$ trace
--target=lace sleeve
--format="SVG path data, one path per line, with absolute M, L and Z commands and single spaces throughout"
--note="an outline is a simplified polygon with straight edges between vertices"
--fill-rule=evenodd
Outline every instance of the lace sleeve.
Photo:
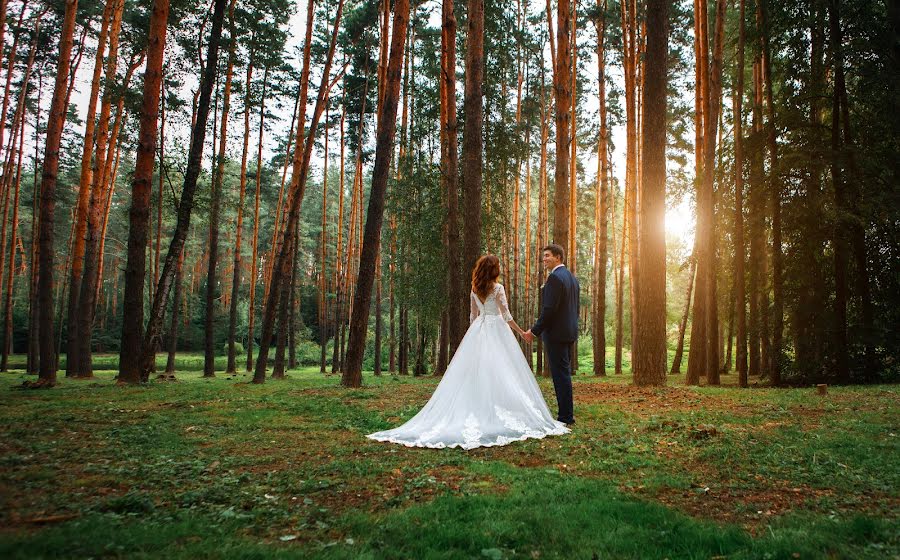
M 497 299 L 498 308 L 504 320 L 504 321 L 508 322 L 514 320 L 510 312 L 504 287 L 500 284 L 498 284 L 498 288 Z
M 470 324 L 475 321 L 479 314 L 479 311 L 477 303 L 475 300 L 475 296 L 474 292 L 470 292 Z

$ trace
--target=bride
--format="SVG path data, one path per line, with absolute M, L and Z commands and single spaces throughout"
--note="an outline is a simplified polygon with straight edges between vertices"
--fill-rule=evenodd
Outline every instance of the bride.
M 478 260 L 472 275 L 472 291 L 470 295 L 470 325 L 443 377 L 429 401 L 417 414 L 402 426 L 368 435 L 373 440 L 403 444 L 409 447 L 426 447 L 433 448 L 460 447 L 464 449 L 504 445 L 514 441 L 569 433 L 566 425 L 554 419 L 545 402 L 528 364 L 512 333 L 524 334 L 509 312 L 505 290 L 497 281 L 500 275 L 499 258 L 493 255 L 485 255 Z

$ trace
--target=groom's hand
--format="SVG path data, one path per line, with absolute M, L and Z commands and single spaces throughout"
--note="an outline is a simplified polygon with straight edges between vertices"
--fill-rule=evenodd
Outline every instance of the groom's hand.
M 525 331 L 522 336 L 528 343 L 532 343 L 534 341 L 535 337 L 531 330 L 530 329 L 526 331 Z

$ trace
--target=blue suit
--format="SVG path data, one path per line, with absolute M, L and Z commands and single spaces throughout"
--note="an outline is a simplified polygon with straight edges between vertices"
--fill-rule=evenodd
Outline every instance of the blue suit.
M 556 394 L 558 406 L 558 420 L 567 423 L 574 422 L 571 374 L 571 345 L 578 339 L 578 328 L 580 289 L 578 281 L 566 267 L 560 265 L 550 274 L 543 288 L 541 314 L 530 331 L 536 336 L 541 336 L 547 350 L 547 356 Z

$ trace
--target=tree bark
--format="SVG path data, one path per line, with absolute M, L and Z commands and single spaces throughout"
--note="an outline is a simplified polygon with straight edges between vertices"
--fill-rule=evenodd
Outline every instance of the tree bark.
M 67 106 L 69 70 L 78 0 L 66 0 L 63 24 L 61 30 L 57 73 L 47 126 L 46 140 L 42 170 L 40 208 L 40 266 L 38 284 L 40 331 L 43 335 L 40 339 L 40 367 L 38 386 L 53 386 L 56 382 L 56 352 L 53 335 L 54 283 L 53 277 L 54 255 L 54 220 L 59 153 Z
M 763 55 L 762 63 L 768 118 L 766 140 L 770 161 L 769 189 L 772 218 L 772 342 L 768 367 L 772 384 L 776 386 L 781 385 L 782 369 L 784 309 L 783 298 L 783 258 L 781 213 L 782 181 L 780 175 L 775 111 L 772 78 L 767 7 L 767 0 L 759 0 L 758 8 L 760 15 L 761 38 Z
M 184 261 L 184 250 L 179 256 L 173 288 L 173 294 L 171 318 L 169 333 L 169 344 L 167 362 L 164 377 L 169 380 L 174 380 L 175 376 L 175 359 L 177 348 L 179 315 L 182 296 L 183 273 Z
M 376 262 L 375 297 L 375 320 L 374 361 L 373 372 L 375 376 L 380 376 L 382 372 L 382 332 L 383 328 L 382 313 L 382 274 L 381 253 L 380 251 Z
M 83 264 L 87 233 L 87 216 L 90 197 L 92 177 L 91 157 L 93 152 L 96 122 L 96 107 L 99 94 L 100 80 L 103 67 L 104 51 L 113 7 L 116 0 L 107 0 L 101 19 L 101 27 L 99 32 L 86 117 L 78 195 L 75 218 L 76 225 L 71 266 L 70 270 L 67 330 L 67 354 L 66 377 L 78 376 L 78 343 L 80 339 L 78 332 L 79 321 L 78 316 L 79 308 L 78 301 L 83 272 Z
M 639 244 L 637 224 L 638 204 L 638 187 L 637 183 L 639 146 L 638 139 L 638 105 L 637 84 L 638 42 L 636 17 L 637 7 L 636 0 L 625 0 L 620 2 L 622 11 L 623 47 L 623 70 L 625 81 L 626 125 L 626 166 L 624 207 L 623 212 L 625 224 L 623 231 L 623 259 L 621 265 L 624 271 L 625 262 L 624 257 L 626 244 L 628 254 L 631 339 L 631 345 L 633 353 L 633 341 L 636 329 L 636 299 L 638 295 L 637 286 L 639 272 L 638 259 Z
M 616 306 L 615 329 L 615 356 L 614 373 L 618 375 L 623 374 L 624 316 L 624 286 L 625 248 L 627 241 L 628 218 L 627 195 L 623 197 L 622 233 L 620 240 L 618 264 L 618 269 L 616 279 Z
M 289 327 L 289 311 L 291 304 L 291 300 L 292 284 L 294 280 L 294 270 L 293 261 L 293 257 L 290 267 L 290 276 L 286 282 L 281 282 L 279 298 L 280 302 L 278 310 L 278 330 L 276 344 L 276 351 L 271 378 L 277 379 L 285 379 L 285 352 L 287 343 Z M 296 253 L 296 244 L 298 240 L 298 233 L 295 231 L 290 240 L 290 249 L 293 255 Z
M 665 300 L 666 260 L 665 233 L 665 221 L 666 149 L 667 31 L 666 0 L 647 0 L 647 50 L 644 64 L 643 111 L 641 138 L 642 142 L 642 162 L 640 204 L 640 240 L 637 309 L 638 315 L 632 366 L 634 383 L 639 386 L 666 384 Z
M 556 153 L 553 242 L 565 247 L 569 247 L 570 227 L 570 177 L 569 160 L 571 156 L 572 78 L 571 38 L 572 34 L 571 4 L 570 0 L 557 0 L 557 57 L 554 69 L 554 86 L 556 106 Z M 568 254 L 567 261 L 571 264 L 575 255 Z
M 236 349 L 235 345 L 238 297 L 240 289 L 242 266 L 242 239 L 244 204 L 246 193 L 248 152 L 249 148 L 251 95 L 250 94 L 250 87 L 253 71 L 253 57 L 251 53 L 246 72 L 244 108 L 244 130 L 239 187 L 239 193 L 233 262 L 233 269 L 231 293 L 231 299 L 229 306 L 228 353 L 226 374 L 234 374 L 236 370 Z
M 93 377 L 91 356 L 92 346 L 92 335 L 99 283 L 99 272 L 101 259 L 100 248 L 102 236 L 102 216 L 108 192 L 107 185 L 111 184 L 108 180 L 107 156 L 112 154 L 114 146 L 109 143 L 109 126 L 117 65 L 119 36 L 124 8 L 124 0 L 115 0 L 112 9 L 112 20 L 109 35 L 109 55 L 106 62 L 106 82 L 102 99 L 98 128 L 96 134 L 96 149 L 91 176 L 90 195 L 87 216 L 87 236 L 84 251 L 83 276 L 79 286 L 80 292 L 77 296 L 78 305 L 76 355 L 67 359 L 69 363 L 74 359 L 78 362 L 73 376 L 87 378 Z
M 762 99 L 763 93 L 760 55 L 757 51 L 753 66 L 753 106 L 752 110 L 753 150 L 750 156 L 750 188 L 748 196 L 748 226 L 750 239 L 748 291 L 749 307 L 748 341 L 749 347 L 749 354 L 748 375 L 764 375 L 768 363 L 767 316 L 768 299 L 765 282 L 766 274 L 765 247 L 765 209 L 763 185 L 763 154 Z
M 211 194 L 209 224 L 209 245 L 205 307 L 204 350 L 204 370 L 203 377 L 215 377 L 215 306 L 218 294 L 218 278 L 216 273 L 218 262 L 219 217 L 221 205 L 221 191 L 224 178 L 225 154 L 227 143 L 227 132 L 230 109 L 231 91 L 237 39 L 235 34 L 234 15 L 235 0 L 231 0 L 229 7 L 229 54 L 225 74 L 218 152 L 214 157 L 214 173 L 211 185 Z
M 9 260 L 7 270 L 4 310 L 2 358 L 0 358 L 0 371 L 8 372 L 8 364 L 9 354 L 13 352 L 12 298 L 14 287 L 15 258 L 17 247 L 19 221 L 18 217 L 23 155 L 24 149 L 24 132 L 25 128 L 24 109 L 24 100 L 36 48 L 32 48 L 32 52 L 29 58 L 29 62 L 23 80 L 23 88 L 19 104 L 20 108 L 18 111 L 20 124 L 18 128 L 19 140 L 17 146 L 17 160 L 15 178 L 12 185 L 7 187 L 14 189 L 12 208 L 12 213 Z M 14 126 L 13 134 L 17 133 Z
M 360 387 L 362 382 L 362 360 L 365 347 L 366 329 L 370 309 L 376 259 L 379 249 L 386 190 L 394 141 L 402 62 L 404 57 L 404 43 L 409 17 L 409 0 L 396 0 L 394 11 L 392 42 L 387 71 L 387 85 L 376 139 L 375 162 L 365 228 L 360 256 L 359 273 L 350 326 L 350 336 L 342 382 L 344 387 Z
M 253 383 L 264 383 L 269 347 L 273 333 L 278 290 L 282 278 L 289 278 L 292 253 L 288 251 L 291 245 L 290 239 L 298 221 L 306 184 L 306 180 L 318 122 L 324 110 L 325 95 L 330 88 L 330 72 L 343 6 L 343 0 L 339 0 L 331 41 L 322 76 L 322 80 L 304 148 L 300 151 L 300 142 L 301 134 L 297 134 L 297 138 L 290 192 L 288 198 L 288 210 L 286 220 L 279 237 L 277 256 L 273 265 L 273 271 L 278 272 L 271 275 L 268 288 L 269 295 L 267 299 L 263 316 L 260 350 L 255 369 Z M 301 113 L 303 117 L 298 120 L 298 131 L 301 132 L 305 118 L 305 102 L 304 85 L 301 83 Z M 308 85 L 309 54 L 304 52 L 304 68 L 305 80 Z M 311 40 L 311 28 L 307 28 L 307 51 Z M 311 15 L 307 20 L 312 22 Z
M 608 235 L 609 195 L 608 178 L 609 172 L 606 94 L 605 47 L 607 2 L 598 0 L 597 4 L 600 14 L 597 24 L 597 44 L 600 129 L 598 145 L 598 171 L 595 209 L 595 243 L 594 266 L 595 273 L 594 294 L 595 305 L 592 328 L 593 340 L 594 376 L 606 376 L 606 342 L 605 325 L 608 249 L 607 245 Z
M 715 175 L 715 156 L 718 120 L 720 109 L 725 7 L 724 0 L 716 0 L 716 25 L 712 65 L 701 67 L 701 83 L 705 85 L 703 92 L 703 154 L 698 181 L 697 208 L 697 277 L 687 378 L 688 384 L 697 384 L 701 375 L 705 375 L 708 383 L 715 385 L 719 383 L 718 329 L 717 298 L 714 179 Z M 706 31 L 706 12 L 705 3 L 701 1 L 701 14 L 700 65 L 708 60 L 708 35 Z
M 32 212 L 31 243 L 32 249 L 30 286 L 29 291 L 29 331 L 27 369 L 27 374 L 38 374 L 40 365 L 39 325 L 40 321 L 38 299 L 39 290 L 38 285 L 39 276 L 38 272 L 40 256 L 39 229 L 39 191 L 40 183 L 37 172 L 39 157 L 40 104 L 43 88 L 43 75 L 38 73 L 38 87 L 35 104 L 34 147 L 34 177 L 32 193 Z
M 142 348 L 141 378 L 145 382 L 154 360 L 155 349 L 158 339 L 165 306 L 173 280 L 179 254 L 183 248 L 189 226 L 201 165 L 203 148 L 212 90 L 215 83 L 220 41 L 225 9 L 225 0 L 214 0 L 214 9 L 206 63 L 201 82 L 196 123 L 191 136 L 191 144 L 174 235 L 169 247 L 155 292 Z
M 465 309 L 467 308 L 461 254 L 459 215 L 458 154 L 456 92 L 456 44 L 457 22 L 455 17 L 453 0 L 442 0 L 442 43 L 441 91 L 443 140 L 445 144 L 442 148 L 442 175 L 447 201 L 446 225 L 447 233 L 448 315 L 449 360 L 452 358 L 466 330 Z
M 169 4 L 169 0 L 154 0 L 150 20 L 147 65 L 145 72 L 137 159 L 132 184 L 132 205 L 130 211 L 130 224 L 123 304 L 124 311 L 120 359 L 119 378 L 120 382 L 137 383 L 141 381 L 141 352 L 143 321 L 143 295 L 146 259 L 145 249 L 148 232 L 151 185 L 157 137 L 157 119 L 160 100 L 160 91 Z
M 739 0 L 739 29 L 736 84 L 733 99 L 734 124 L 735 178 L 734 243 L 734 270 L 736 329 L 736 366 L 739 386 L 748 387 L 746 303 L 745 286 L 745 255 L 746 247 L 744 239 L 743 196 L 744 185 L 743 174 L 743 121 L 742 111 L 744 86 L 745 6 L 744 0 Z
M 484 0 L 468 0 L 465 73 L 464 114 L 465 115 L 462 154 L 462 175 L 463 211 L 467 219 L 467 226 L 463 232 L 463 248 L 462 263 L 463 271 L 473 270 L 481 249 L 482 212 L 483 150 L 483 102 L 482 97 L 484 70 Z
M 0 251 L 1 253 L 6 243 L 7 207 L 10 190 L 14 190 L 12 206 L 12 217 L 9 260 L 6 269 L 6 293 L 4 309 L 4 333 L 2 355 L 0 359 L 0 371 L 8 371 L 8 356 L 12 351 L 12 294 L 14 287 L 14 274 L 18 227 L 18 211 L 21 180 L 22 160 L 24 151 L 25 107 L 27 92 L 37 48 L 40 29 L 41 17 L 37 17 L 35 22 L 34 39 L 31 45 L 13 120 L 12 134 L 8 151 L 8 162 L 3 174 L 2 180 L 4 193 L 3 232 L 0 236 Z M 0 275 L 3 271 L 3 255 L 0 253 Z M 9 61 L 12 62 L 12 53 Z M 7 92 L 6 98 L 11 93 Z
M 262 146 L 265 129 L 264 125 L 265 119 L 265 93 L 269 69 L 266 65 L 264 72 L 263 94 L 260 101 L 260 122 L 257 146 L 257 165 L 255 181 L 254 216 L 252 247 L 251 279 L 249 289 L 248 322 L 247 355 L 246 372 L 252 371 L 253 365 L 254 324 L 256 308 L 256 302 L 255 298 L 258 281 L 259 263 L 259 217 L 262 171 Z M 279 211 L 276 211 L 276 223 L 278 219 Z

